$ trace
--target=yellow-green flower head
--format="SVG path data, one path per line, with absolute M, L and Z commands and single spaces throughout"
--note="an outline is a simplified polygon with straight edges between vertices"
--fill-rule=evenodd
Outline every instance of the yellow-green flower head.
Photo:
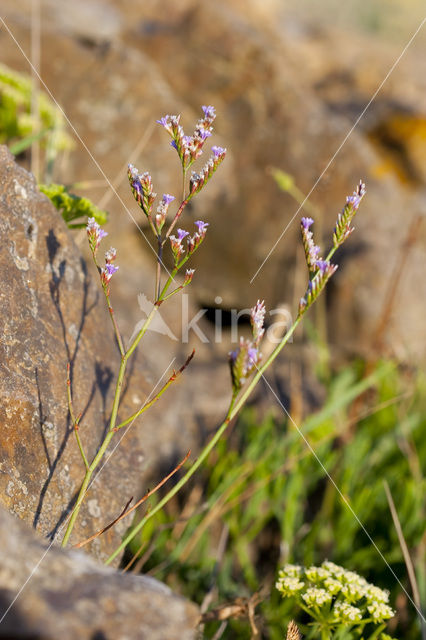
M 382 622 L 394 616 L 394 612 L 390 606 L 381 602 L 374 602 L 366 607 L 367 608 L 372 617 L 375 622 Z
M 349 604 L 345 602 L 337 601 L 333 608 L 333 613 L 336 623 L 353 623 L 361 621 L 362 617 L 362 613 L 360 609 Z
M 321 588 L 313 587 L 309 587 L 303 595 L 302 593 L 302 598 L 308 606 L 315 606 L 319 607 L 332 601 L 332 594 L 326 590 Z

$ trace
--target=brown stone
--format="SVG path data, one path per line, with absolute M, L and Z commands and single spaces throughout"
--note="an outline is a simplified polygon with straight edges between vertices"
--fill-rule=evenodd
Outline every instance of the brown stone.
M 194 638 L 199 611 L 195 605 L 172 593 L 169 588 L 150 577 L 119 573 L 112 569 L 100 566 L 82 552 L 63 550 L 50 546 L 26 526 L 0 508 L 0 638 L 30 640 L 75 640 L 190 640 Z

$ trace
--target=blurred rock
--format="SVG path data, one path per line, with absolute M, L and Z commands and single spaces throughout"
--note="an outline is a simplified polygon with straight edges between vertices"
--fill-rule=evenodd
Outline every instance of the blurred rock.
M 135 219 L 144 234 L 147 227 L 129 192 L 124 169 L 129 159 L 142 170 L 150 169 L 157 192 L 179 193 L 179 168 L 168 139 L 155 120 L 164 113 L 182 113 L 182 121 L 188 132 L 199 115 L 200 104 L 213 103 L 218 111 L 216 143 L 228 147 L 228 158 L 204 192 L 196 198 L 183 226 L 191 227 L 192 219 L 202 218 L 210 221 L 208 238 L 193 262 L 197 269 L 191 292 L 200 307 L 244 308 L 265 297 L 269 309 L 286 302 L 293 314 L 307 283 L 299 235 L 299 205 L 287 194 L 280 192 L 267 170 L 275 165 L 290 173 L 301 190 L 316 208 L 316 236 L 328 244 L 337 213 L 361 177 L 367 182 L 368 192 L 357 219 L 355 233 L 337 257 L 340 267 L 327 294 L 328 340 L 341 353 L 370 352 L 371 338 L 381 326 L 386 348 L 400 357 L 423 359 L 426 340 L 422 308 L 426 283 L 416 275 L 422 271 L 426 232 L 420 228 L 410 251 L 390 308 L 388 302 L 412 218 L 423 213 L 424 159 L 422 78 L 408 51 L 352 133 L 348 132 L 400 53 L 369 38 L 321 24 L 304 25 L 283 15 L 281 3 L 231 2 L 202 3 L 149 0 L 140 5 L 109 2 L 104 6 L 120 13 L 117 32 L 110 35 L 107 47 L 83 41 L 77 28 L 58 26 L 44 3 L 43 62 L 42 75 L 122 200 L 94 184 L 102 177 L 86 150 L 76 151 L 62 168 L 57 162 L 58 180 L 94 183 L 86 194 L 112 211 L 109 229 L 122 258 L 121 282 L 116 303 L 130 336 L 139 313 L 134 303 L 137 294 L 153 287 L 152 250 L 133 223 Z M 29 47 L 30 13 L 5 0 L 14 34 L 24 48 Z M 25 68 L 26 62 L 3 32 L 4 60 L 16 68 Z M 401 162 L 414 168 L 415 181 L 401 180 Z M 404 149 L 404 159 L 384 155 L 394 145 Z M 209 351 L 200 346 L 207 359 L 218 351 L 216 345 Z
M 0 508 L 0 633 L 0 638 L 20 640 L 96 640 L 190 640 L 195 638 L 195 629 L 198 618 L 198 611 L 195 605 L 173 594 L 169 588 L 150 577 L 123 574 L 97 564 L 82 552 L 66 551 L 50 547 L 14 517 Z M 3 616 L 11 604 L 10 612 Z

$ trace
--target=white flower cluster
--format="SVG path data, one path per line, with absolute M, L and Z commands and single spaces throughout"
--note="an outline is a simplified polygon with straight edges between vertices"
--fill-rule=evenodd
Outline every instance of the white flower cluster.
M 302 598 L 308 606 L 317 606 L 319 607 L 332 601 L 332 594 L 326 590 L 322 588 L 313 587 L 309 587 L 303 595 L 302 593 Z
M 280 571 L 276 587 L 286 597 L 296 597 L 303 606 L 313 609 L 312 614 L 314 618 L 319 608 L 324 607 L 322 614 L 329 616 L 330 623 L 335 626 L 343 624 L 351 626 L 359 622 L 368 622 L 381 623 L 395 615 L 388 603 L 389 593 L 369 583 L 363 577 L 352 571 L 347 570 L 329 561 L 324 561 L 320 567 L 314 566 L 304 568 L 298 565 L 288 564 Z
M 349 604 L 341 601 L 337 601 L 333 608 L 333 614 L 336 622 L 338 623 L 345 622 L 354 623 L 358 622 L 362 620 L 362 613 L 360 609 Z
M 389 605 L 379 602 L 375 601 L 368 605 L 367 608 L 373 619 L 377 622 L 381 622 L 394 616 L 394 612 Z

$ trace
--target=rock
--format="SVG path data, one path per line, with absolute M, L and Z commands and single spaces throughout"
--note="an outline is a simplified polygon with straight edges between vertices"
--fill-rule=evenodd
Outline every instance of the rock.
M 88 458 L 93 457 L 101 441 L 108 415 L 113 382 L 118 360 L 115 346 L 105 330 L 108 320 L 94 280 L 59 215 L 45 196 L 39 194 L 32 176 L 16 165 L 4 146 L 0 149 L 0 233 L 2 250 L 0 256 L 3 283 L 0 292 L 3 324 L 0 352 L 2 446 L 0 482 L 1 502 L 10 511 L 31 524 L 46 536 L 58 534 L 84 474 L 84 467 L 75 440 L 68 415 L 66 389 L 66 364 L 70 361 L 75 411 L 83 413 L 80 432 Z M 125 500 L 140 489 L 138 473 L 129 473 L 127 469 L 137 470 L 142 466 L 143 450 L 133 433 L 124 441 L 121 455 L 114 456 L 108 464 L 108 470 L 89 495 L 75 529 L 74 541 L 101 527 L 110 508 L 120 511 Z M 101 558 L 120 538 L 120 529 L 93 547 L 93 552 Z M 135 411 L 128 398 L 124 411 Z M 138 376 L 138 385 L 147 384 Z
M 66 34 L 60 33 L 54 19 L 43 23 L 43 78 L 64 109 L 93 158 L 83 149 L 74 153 L 56 179 L 95 182 L 101 175 L 92 158 L 99 162 L 105 176 L 114 184 L 121 200 L 107 199 L 112 218 L 109 229 L 119 235 L 127 274 L 135 263 L 134 218 L 145 233 L 144 221 L 131 198 L 125 176 L 125 164 L 130 160 L 143 170 L 150 169 L 157 192 L 180 193 L 177 163 L 163 132 L 152 123 L 163 113 L 180 113 L 188 131 L 197 117 L 200 103 L 214 103 L 218 110 L 216 142 L 228 148 L 228 159 L 204 192 L 194 202 L 193 215 L 210 221 L 208 239 L 194 261 L 197 271 L 193 286 L 199 306 L 215 306 L 218 295 L 224 309 L 249 307 L 259 298 L 266 298 L 269 309 L 286 302 L 293 314 L 306 282 L 297 220 L 303 214 L 290 196 L 279 191 L 267 170 L 273 164 L 291 173 L 305 195 L 316 185 L 309 199 L 317 209 L 317 225 L 325 242 L 330 238 L 336 215 L 360 178 L 367 182 L 368 193 L 357 220 L 357 230 L 339 257 L 340 267 L 327 297 L 330 343 L 342 352 L 371 349 L 371 338 L 386 316 L 387 346 L 401 357 L 423 359 L 426 339 L 418 303 L 425 299 L 417 275 L 421 269 L 426 234 L 419 229 L 390 314 L 386 306 L 412 216 L 424 210 L 422 191 L 424 183 L 424 103 L 423 76 L 409 49 L 357 127 L 346 140 L 352 124 L 396 59 L 394 47 L 377 44 L 351 30 L 350 35 L 324 25 L 303 25 L 280 15 L 282 3 L 230 2 L 201 3 L 190 0 L 180 3 L 149 0 L 141 7 L 110 1 L 104 7 L 119 12 L 116 31 L 109 32 L 107 48 L 92 34 L 90 43 L 81 38 L 79 27 L 60 23 Z M 10 0 L 4 2 L 18 42 L 28 43 L 31 16 Z M 382 152 L 385 139 L 388 149 L 403 140 L 404 170 L 413 166 L 414 181 L 401 184 L 400 158 L 387 162 Z M 21 52 L 3 34 L 4 60 L 16 68 L 26 68 Z M 137 320 L 123 283 L 118 306 L 132 328 Z M 140 236 L 141 263 L 152 259 L 149 244 Z M 102 205 L 106 199 L 104 186 L 86 193 Z M 398 112 L 413 113 L 408 119 L 391 117 L 398 97 Z M 282 234 L 280 241 L 254 279 L 255 274 Z M 134 252 L 125 251 L 128 242 Z
M 145 640 L 190 640 L 195 638 L 195 629 L 198 618 L 198 609 L 195 605 L 172 593 L 169 588 L 150 577 L 119 573 L 112 569 L 101 566 L 82 552 L 63 550 L 50 546 L 16 518 L 0 509 L 0 638 L 30 640 L 75 640 Z

